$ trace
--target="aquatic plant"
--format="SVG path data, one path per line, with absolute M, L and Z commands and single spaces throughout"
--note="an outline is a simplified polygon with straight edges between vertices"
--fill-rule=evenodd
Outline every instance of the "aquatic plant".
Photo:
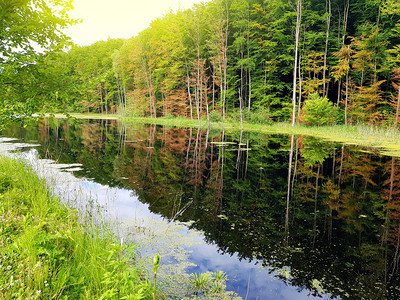
M 191 274 L 189 281 L 193 290 L 190 297 L 186 297 L 182 299 L 242 299 L 235 293 L 230 291 L 226 291 L 226 283 L 228 279 L 225 272 L 221 271 L 211 272 L 202 273 L 196 274 L 198 273 Z

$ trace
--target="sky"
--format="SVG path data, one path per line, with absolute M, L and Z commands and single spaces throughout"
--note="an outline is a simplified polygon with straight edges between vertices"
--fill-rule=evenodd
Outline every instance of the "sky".
M 82 23 L 69 28 L 64 31 L 67 35 L 69 35 L 76 44 L 83 46 L 88 45 L 100 40 L 106 40 L 109 38 L 129 38 L 136 35 L 141 31 L 147 28 L 153 20 L 163 16 L 167 12 L 171 10 L 186 9 L 190 8 L 196 3 L 206 2 L 210 0 L 73 0 L 74 9 L 69 14 L 70 18 L 81 19 Z

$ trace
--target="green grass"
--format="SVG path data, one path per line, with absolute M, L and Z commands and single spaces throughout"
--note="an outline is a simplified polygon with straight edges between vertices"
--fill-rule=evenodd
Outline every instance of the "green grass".
M 78 119 L 101 119 L 116 120 L 120 118 L 122 116 L 115 114 L 108 114 L 88 113 L 72 113 L 68 114 L 58 113 L 47 113 L 43 116 L 50 117 L 59 118 L 61 119 L 70 117 Z M 44 115 L 35 114 L 31 116 L 33 117 L 37 117 L 42 116 Z
M 293 134 L 303 136 L 312 136 L 333 142 L 338 142 L 351 145 L 357 145 L 367 147 L 378 148 L 387 155 L 400 156 L 400 131 L 395 128 L 386 128 L 377 126 L 357 125 L 310 126 L 297 124 L 293 127 L 289 123 L 257 124 L 244 123 L 244 130 L 249 131 L 262 132 L 274 134 Z M 167 119 L 161 118 L 154 119 L 150 118 L 144 118 L 128 117 L 122 119 L 129 124 L 155 124 L 168 126 L 187 127 L 197 127 L 199 121 L 182 118 Z M 211 128 L 216 129 L 223 129 L 227 131 L 234 131 L 241 130 L 241 122 L 225 121 L 219 122 L 211 123 Z M 208 125 L 206 120 L 201 120 L 201 128 L 207 128 Z
M 58 198 L 51 196 L 44 181 L 38 178 L 34 171 L 21 162 L 0 156 L 0 299 L 150 299 L 152 290 L 150 283 L 144 278 L 140 269 L 134 266 L 133 249 L 122 248 L 115 242 L 112 234 L 105 231 L 99 231 L 97 226 L 84 226 L 79 223 L 77 211 L 68 208 L 60 202 Z
M 244 122 L 244 131 L 252 131 L 276 134 L 292 134 L 304 136 L 312 136 L 321 138 L 328 141 L 337 142 L 367 147 L 378 148 L 387 155 L 400 156 L 400 132 L 397 128 L 361 125 L 308 126 L 299 124 L 293 127 L 287 123 L 261 124 L 252 124 Z M 85 114 L 70 114 L 71 117 L 91 119 L 99 119 L 103 118 L 112 119 L 120 119 L 128 124 L 154 124 L 175 127 L 199 127 L 197 119 L 192 120 L 180 117 L 172 118 L 162 118 L 122 117 L 115 115 Z M 223 129 L 227 131 L 240 130 L 241 128 L 240 122 L 227 120 L 222 122 L 211 122 L 211 128 L 216 129 Z M 208 128 L 207 120 L 201 119 L 201 128 Z M 56 117 L 62 117 L 62 115 L 56 115 Z

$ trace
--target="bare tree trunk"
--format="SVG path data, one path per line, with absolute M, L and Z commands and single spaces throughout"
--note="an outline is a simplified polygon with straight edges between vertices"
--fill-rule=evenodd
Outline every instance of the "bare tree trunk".
M 327 60 L 327 56 L 328 50 L 330 28 L 331 16 L 331 0 L 327 0 L 327 8 L 328 12 L 327 21 L 327 26 L 326 37 L 325 46 L 324 59 L 323 78 L 323 90 L 324 96 L 327 96 L 326 81 Z
M 251 91 L 252 93 L 251 86 L 252 88 L 251 83 L 251 71 L 249 71 L 249 91 L 248 106 L 248 110 L 250 113 L 251 103 Z
M 299 64 L 298 68 L 299 76 L 299 93 L 298 114 L 298 118 L 300 117 L 302 97 L 302 84 L 303 78 L 301 72 L 301 55 L 299 55 Z
M 103 110 L 104 106 L 103 108 L 103 100 L 102 93 L 102 89 L 100 86 L 99 92 L 100 98 L 101 102 L 100 100 L 101 113 L 103 114 L 104 111 Z
M 243 107 L 242 100 L 241 91 L 239 88 L 239 97 L 240 111 L 240 115 L 241 127 L 242 132 L 243 130 Z
M 117 77 L 117 81 L 115 82 L 117 82 L 118 98 L 118 109 L 122 108 L 121 107 L 122 102 L 121 91 L 121 87 L 119 83 L 119 79 Z
M 349 77 L 349 72 L 347 72 L 346 75 L 346 87 L 345 104 L 345 125 L 349 124 L 348 123 L 347 121 L 347 117 L 348 101 L 348 93 Z
M 209 114 L 208 99 L 207 91 L 205 91 L 205 103 L 206 109 L 207 119 L 208 125 L 207 136 L 208 138 L 208 134 L 210 129 L 210 119 Z M 205 89 L 207 88 L 205 85 Z
M 149 79 L 149 75 L 147 71 L 147 67 L 145 62 L 143 62 L 144 66 L 145 75 L 146 81 L 147 86 L 149 95 L 149 107 L 150 117 L 153 118 L 152 98 L 152 94 L 151 87 Z
M 106 90 L 105 91 L 105 111 L 107 116 L 108 112 L 108 96 L 107 98 L 108 94 Z
M 398 97 L 396 109 L 395 127 L 396 128 L 397 128 L 399 120 L 400 103 L 400 84 L 399 82 L 398 91 Z
M 155 96 L 153 92 L 152 76 L 151 67 L 149 70 L 149 77 L 150 85 L 152 93 L 153 103 L 153 108 L 154 118 L 157 118 L 156 109 L 156 101 Z
M 226 11 L 226 19 L 225 38 L 225 43 L 223 51 L 223 74 L 224 78 L 223 83 L 224 88 L 223 89 L 223 120 L 225 120 L 226 108 L 226 101 L 227 81 L 227 53 L 228 43 L 229 23 L 229 12 L 228 3 L 229 2 L 225 1 Z
M 192 98 L 190 88 L 190 80 L 188 70 L 187 72 L 187 90 L 189 99 L 190 113 L 190 117 L 192 121 L 193 119 L 193 111 Z
M 343 27 L 342 44 L 343 46 L 345 42 L 345 39 L 347 31 L 348 18 L 349 10 L 349 0 L 347 0 L 347 2 L 344 8 L 344 14 Z
M 197 116 L 199 127 L 200 128 L 201 123 L 200 118 L 200 114 L 199 101 L 198 96 L 199 98 L 199 92 L 197 87 L 196 85 L 195 96 L 195 102 L 196 106 Z
M 336 106 L 339 107 L 340 100 L 341 96 L 341 86 L 342 78 L 340 78 L 338 82 L 338 93 Z
M 215 70 L 213 67 L 212 80 L 212 109 L 214 112 L 215 106 Z
M 124 103 L 125 113 L 127 110 L 127 103 L 126 92 L 125 81 L 123 84 L 123 91 L 124 95 L 123 93 L 124 99 Z
M 292 126 L 294 126 L 296 117 L 295 115 L 296 111 L 296 94 L 297 74 L 298 54 L 298 50 L 300 31 L 301 18 L 302 10 L 302 0 L 297 0 L 297 4 L 296 13 L 297 18 L 296 22 L 295 49 L 294 67 L 293 74 L 293 90 L 292 103 L 293 107 L 292 116 Z

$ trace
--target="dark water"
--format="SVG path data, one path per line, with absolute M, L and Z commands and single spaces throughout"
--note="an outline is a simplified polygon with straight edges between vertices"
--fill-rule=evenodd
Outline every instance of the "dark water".
M 166 220 L 190 222 L 190 229 L 202 231 L 204 238 L 200 244 L 191 247 L 190 260 L 198 266 L 187 268 L 188 273 L 222 270 L 229 275 L 228 289 L 238 292 L 245 299 L 278 299 L 340 298 L 345 299 L 400 299 L 399 265 L 400 229 L 400 158 L 382 156 L 375 150 L 324 142 L 310 137 L 297 137 L 241 132 L 210 131 L 186 128 L 169 128 L 152 125 L 123 126 L 115 121 L 45 120 L 25 126 L 15 125 L 2 132 L 2 136 L 41 144 L 36 148 L 41 158 L 50 158 L 64 164 L 81 163 L 82 170 L 74 172 L 75 177 L 90 178 L 92 183 L 132 192 L 153 213 Z

